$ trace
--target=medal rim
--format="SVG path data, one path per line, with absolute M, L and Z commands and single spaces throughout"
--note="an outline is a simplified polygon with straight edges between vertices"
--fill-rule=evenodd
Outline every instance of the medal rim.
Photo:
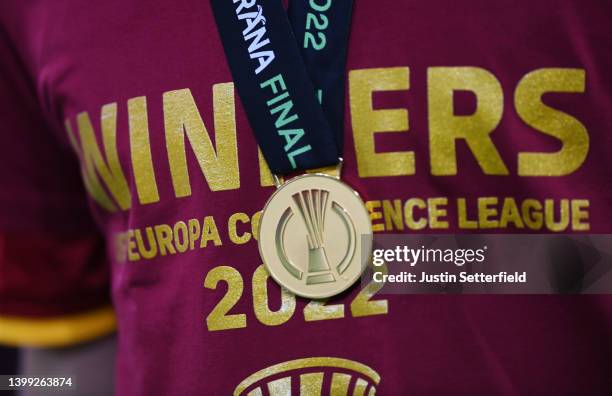
M 258 228 L 258 249 L 260 257 L 268 273 L 278 285 L 284 288 L 294 294 L 301 297 L 318 300 L 336 296 L 344 292 L 355 284 L 361 277 L 367 268 L 360 263 L 363 267 L 360 271 L 359 276 L 354 281 L 338 291 L 314 296 L 307 293 L 298 292 L 292 288 L 286 286 L 283 282 L 279 281 L 270 269 L 266 261 L 262 252 L 262 237 L 261 230 L 264 215 L 270 203 L 281 190 L 293 182 L 306 178 L 313 177 L 322 177 L 334 180 L 348 189 L 355 195 L 364 211 L 368 215 L 368 210 L 360 194 L 351 186 L 339 178 L 323 173 L 318 172 L 316 173 L 310 173 L 299 175 L 288 180 L 276 188 L 276 189 L 268 199 L 262 210 L 262 214 L 259 221 Z M 371 220 L 368 224 L 369 235 L 373 235 Z

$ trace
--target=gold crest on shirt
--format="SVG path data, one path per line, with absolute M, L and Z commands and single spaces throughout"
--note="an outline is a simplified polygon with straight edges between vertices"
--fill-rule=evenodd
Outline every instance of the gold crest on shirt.
M 346 359 L 331 357 L 313 357 L 288 361 L 265 368 L 251 375 L 242 381 L 235 389 L 233 393 L 234 396 L 260 396 L 266 394 L 273 396 L 289 396 L 293 394 L 297 396 L 319 396 L 323 395 L 340 396 L 375 396 L 376 388 L 380 382 L 380 375 L 369 367 L 361 363 Z M 299 393 L 291 392 L 299 388 Z

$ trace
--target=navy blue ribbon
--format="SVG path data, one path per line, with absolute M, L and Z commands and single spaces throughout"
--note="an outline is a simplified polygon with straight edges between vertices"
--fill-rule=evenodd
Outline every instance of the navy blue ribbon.
M 280 0 L 211 0 L 217 26 L 234 81 L 257 141 L 272 172 L 276 174 L 283 174 L 337 164 L 342 154 L 343 140 L 344 86 L 346 54 L 351 14 L 352 0 L 292 0 L 287 13 Z
M 311 81 L 315 88 L 316 94 L 335 137 L 339 153 L 342 154 L 344 141 L 344 91 L 346 56 L 351 20 L 353 0 L 294 0 L 289 2 L 288 16 Z

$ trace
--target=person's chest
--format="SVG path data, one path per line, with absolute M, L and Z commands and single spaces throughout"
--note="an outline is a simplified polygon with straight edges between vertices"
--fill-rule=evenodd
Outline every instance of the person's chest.
M 342 356 L 371 365 L 383 375 L 381 391 L 414 388 L 414 377 L 430 383 L 429 370 L 465 377 L 487 364 L 466 363 L 462 353 L 447 355 L 459 345 L 470 345 L 466 334 L 447 324 L 462 323 L 461 301 L 380 296 L 371 286 L 357 287 L 327 306 L 286 295 L 267 275 L 259 257 L 256 241 L 260 210 L 274 189 L 272 177 L 261 157 L 228 68 L 208 1 L 109 1 L 86 4 L 60 0 L 38 2 L 19 28 L 27 32 L 18 43 L 44 108 L 61 127 L 60 139 L 75 145 L 94 212 L 107 233 L 113 265 L 113 290 L 124 341 L 123 363 L 132 370 L 122 385 L 155 384 L 144 379 L 161 376 L 170 362 L 185 362 L 190 371 L 176 375 L 173 383 L 190 388 L 185 378 L 215 377 L 210 385 L 225 391 L 264 367 L 295 357 Z M 370 211 L 374 232 L 609 232 L 610 168 L 606 166 L 610 144 L 610 78 L 605 72 L 612 64 L 606 15 L 595 2 L 541 1 L 518 7 L 515 2 L 356 1 L 347 61 L 343 178 L 360 193 Z M 138 367 L 129 356 L 149 356 L 152 344 L 163 349 L 159 366 Z M 497 389 L 494 375 L 469 389 Z M 425 370 L 410 378 L 402 369 L 410 363 Z M 404 343 L 401 330 L 415 327 L 414 337 Z M 428 364 L 415 365 L 413 356 L 433 356 Z M 374 328 L 380 343 L 365 343 Z M 210 366 L 201 361 L 214 361 L 216 370 L 205 372 Z M 506 312 L 491 304 L 490 312 Z M 341 344 L 335 335 L 349 335 Z

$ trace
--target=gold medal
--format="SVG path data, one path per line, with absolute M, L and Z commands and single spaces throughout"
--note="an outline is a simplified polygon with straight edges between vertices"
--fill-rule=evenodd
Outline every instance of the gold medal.
M 369 214 L 357 192 L 337 178 L 320 173 L 303 175 L 292 179 L 281 185 L 266 203 L 261 217 L 259 229 L 259 250 L 263 261 L 272 278 L 282 286 L 299 296 L 318 299 L 334 296 L 347 289 L 360 278 L 369 261 L 372 245 L 372 229 Z

